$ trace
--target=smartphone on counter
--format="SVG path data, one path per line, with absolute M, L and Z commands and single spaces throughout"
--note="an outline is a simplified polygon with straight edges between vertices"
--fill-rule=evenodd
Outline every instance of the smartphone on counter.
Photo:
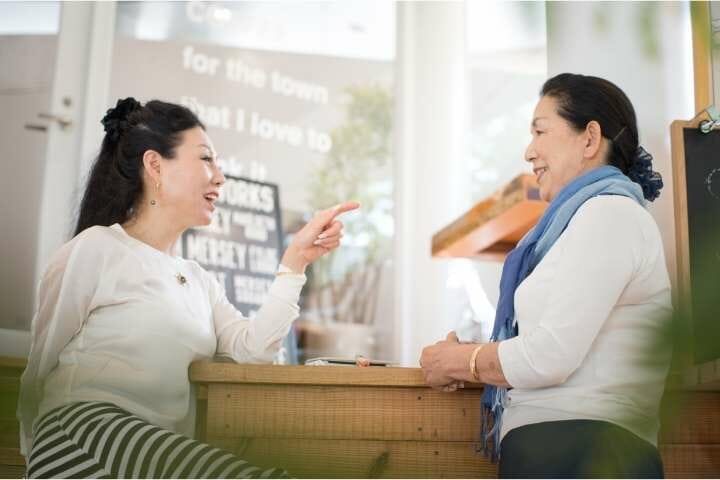
M 305 365 L 311 365 L 315 366 L 320 365 L 356 366 L 357 362 L 357 358 L 337 357 L 315 357 L 317 358 L 312 358 L 305 361 Z M 392 363 L 388 361 L 368 359 L 364 356 L 365 360 L 369 360 L 369 366 L 392 366 Z

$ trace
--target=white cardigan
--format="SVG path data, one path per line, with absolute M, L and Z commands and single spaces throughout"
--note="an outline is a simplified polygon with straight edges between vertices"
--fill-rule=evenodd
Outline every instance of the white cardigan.
M 651 215 L 633 200 L 620 196 L 601 196 L 590 199 L 578 210 L 565 231 L 531 274 L 521 284 L 515 292 L 516 320 L 519 326 L 519 336 L 499 343 L 499 358 L 506 380 L 513 386 L 503 418 L 501 437 L 517 427 L 540 422 L 579 419 L 605 420 L 622 426 L 656 446 L 659 426 L 658 411 L 671 354 L 659 341 L 672 312 L 670 285 L 660 233 Z
M 195 360 L 212 358 L 216 354 L 226 355 L 238 362 L 269 362 L 300 312 L 297 304 L 300 292 L 306 280 L 304 275 L 289 274 L 277 277 L 270 288 L 266 302 L 252 319 L 246 318 L 229 303 L 220 284 L 196 263 L 168 255 L 128 235 L 119 224 L 108 227 L 92 227 L 76 236 L 55 254 L 41 282 L 39 307 L 32 323 L 32 345 L 27 367 L 22 377 L 18 415 L 21 425 L 21 450 L 27 457 L 31 448 L 33 423 L 50 410 L 70 402 L 94 400 L 111 402 L 161 427 L 192 436 L 194 427 L 194 406 L 188 378 L 188 366 Z M 178 273 L 186 278 L 183 284 L 177 279 Z

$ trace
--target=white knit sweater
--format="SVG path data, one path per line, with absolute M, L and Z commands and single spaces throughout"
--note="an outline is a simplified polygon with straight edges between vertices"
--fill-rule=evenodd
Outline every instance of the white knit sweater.
M 40 285 L 39 308 L 32 322 L 32 345 L 27 368 L 22 378 L 18 416 L 21 423 L 21 450 L 26 456 L 31 449 L 33 423 L 50 410 L 70 402 L 95 400 L 111 402 L 159 426 L 192 436 L 194 424 L 194 412 L 187 367 L 195 360 L 212 358 L 216 354 L 228 355 L 238 362 L 270 362 L 299 312 L 297 304 L 300 292 L 306 280 L 304 275 L 289 274 L 277 277 L 271 287 L 266 301 L 253 319 L 246 318 L 229 303 L 222 286 L 196 263 L 168 255 L 128 235 L 119 224 L 108 227 L 92 227 L 76 236 L 55 254 Z M 187 280 L 182 283 L 177 279 L 179 273 Z
M 519 285 L 515 295 L 516 318 L 520 335 L 499 344 L 499 357 L 505 377 L 514 388 L 509 391 L 509 401 L 503 417 L 502 436 L 514 428 L 540 422 L 577 419 L 605 420 L 623 426 L 652 444 L 656 444 L 659 425 L 658 412 L 671 352 L 658 343 L 672 311 L 670 285 L 660 233 L 651 215 L 634 201 L 623 196 L 600 196 L 587 201 L 576 213 L 566 229 L 533 272 Z

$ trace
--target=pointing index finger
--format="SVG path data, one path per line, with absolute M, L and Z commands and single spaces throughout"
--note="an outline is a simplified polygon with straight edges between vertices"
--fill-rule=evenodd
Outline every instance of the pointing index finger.
M 338 216 L 342 214 L 356 209 L 360 207 L 360 204 L 357 202 L 343 202 L 332 207 L 324 212 L 323 219 L 325 224 L 328 224 Z
M 333 214 L 333 218 L 339 215 L 359 208 L 360 204 L 357 202 L 350 201 L 352 202 L 345 202 L 332 207 Z

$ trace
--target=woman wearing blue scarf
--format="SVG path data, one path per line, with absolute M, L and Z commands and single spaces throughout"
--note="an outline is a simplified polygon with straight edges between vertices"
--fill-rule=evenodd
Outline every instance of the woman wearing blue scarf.
M 670 350 L 655 348 L 671 313 L 670 284 L 659 230 L 644 205 L 658 197 L 663 182 L 651 168 L 652 157 L 639 145 L 636 117 L 630 100 L 615 84 L 596 77 L 562 73 L 545 82 L 531 124 L 532 139 L 524 156 L 532 165 L 543 199 L 551 203 L 538 223 L 507 257 L 503 269 L 494 327 L 489 344 L 462 344 L 452 331 L 445 341 L 424 348 L 420 362 L 429 385 L 449 392 L 471 381 L 484 383 L 481 437 L 483 450 L 499 463 L 499 477 L 663 477 L 663 466 L 657 447 L 659 405 L 670 360 Z

